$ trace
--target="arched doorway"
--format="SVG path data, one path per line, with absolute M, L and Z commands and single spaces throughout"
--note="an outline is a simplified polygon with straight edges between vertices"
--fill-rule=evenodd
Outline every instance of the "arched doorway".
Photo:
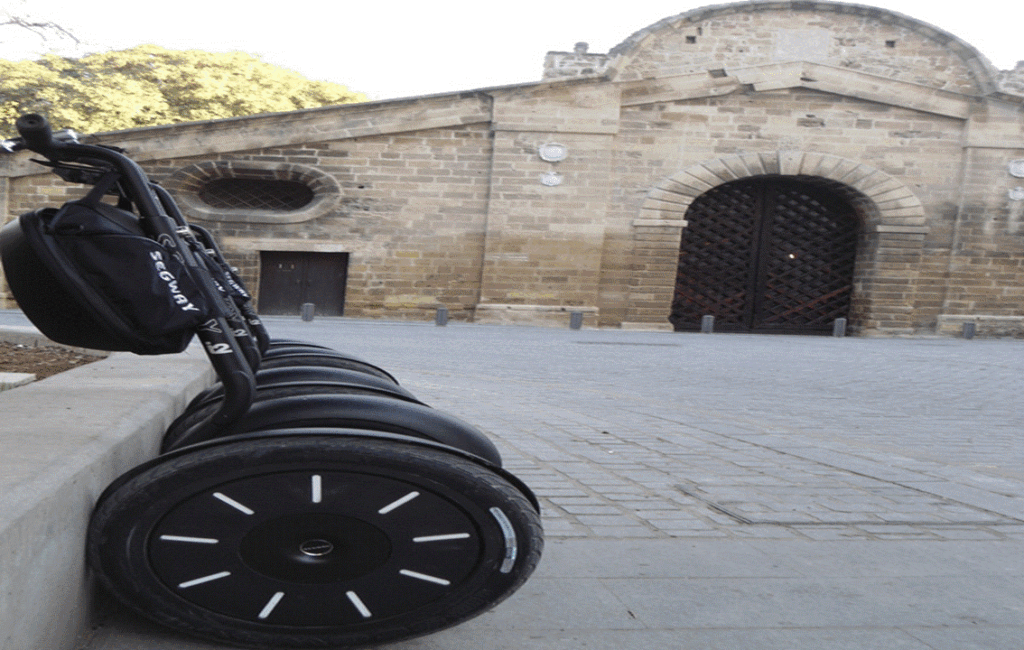
M 758 176 L 722 184 L 695 198 L 686 213 L 687 226 L 682 233 L 677 276 L 670 320 L 677 331 L 698 330 L 704 315 L 715 316 L 715 331 L 802 333 L 831 333 L 835 318 L 845 318 L 849 311 L 858 236 L 858 215 L 850 201 L 820 178 L 793 176 Z

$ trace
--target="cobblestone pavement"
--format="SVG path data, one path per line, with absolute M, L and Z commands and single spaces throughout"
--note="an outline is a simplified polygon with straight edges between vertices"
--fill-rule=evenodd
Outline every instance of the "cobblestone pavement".
M 421 399 L 485 429 L 500 445 L 508 468 L 528 482 L 543 500 L 547 536 L 628 538 L 701 537 L 840 539 L 995 539 L 1024 537 L 1024 342 L 945 339 L 880 339 L 723 335 L 384 323 L 335 319 L 267 319 L 274 336 L 302 338 L 352 352 L 387 369 Z

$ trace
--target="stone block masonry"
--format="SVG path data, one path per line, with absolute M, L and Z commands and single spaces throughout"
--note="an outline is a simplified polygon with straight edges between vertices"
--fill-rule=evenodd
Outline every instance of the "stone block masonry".
M 855 208 L 860 231 L 848 318 L 852 333 L 893 335 L 947 333 L 956 321 L 999 318 L 1000 326 L 979 330 L 1015 336 L 1024 317 L 1024 252 L 1019 234 L 1024 225 L 1024 179 L 1010 171 L 1023 167 L 1024 131 L 1020 71 L 996 72 L 973 47 L 950 34 L 903 15 L 855 4 L 784 2 L 719 5 L 673 16 L 633 34 L 606 54 L 591 53 L 582 43 L 573 52 L 549 53 L 542 82 L 109 134 L 100 140 L 125 147 L 181 201 L 189 218 L 213 230 L 250 287 L 260 294 L 265 252 L 348 253 L 343 313 L 353 317 L 431 320 L 442 306 L 457 320 L 565 325 L 565 313 L 582 312 L 586 326 L 665 329 L 676 289 L 675 269 L 692 202 L 721 184 L 765 177 L 787 177 L 825 188 Z M 208 183 L 233 178 L 307 185 L 315 198 L 302 208 L 211 207 L 202 197 Z M 11 215 L 66 200 L 82 192 L 31 168 L 24 157 L 0 161 L 0 204 Z

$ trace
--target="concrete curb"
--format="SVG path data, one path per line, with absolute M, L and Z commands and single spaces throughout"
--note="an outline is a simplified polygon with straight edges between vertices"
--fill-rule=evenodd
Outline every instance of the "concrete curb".
M 67 348 L 84 354 L 102 357 L 109 356 L 108 352 L 60 344 L 50 340 L 33 327 L 23 326 L 5 325 L 0 328 L 0 341 L 34 347 L 38 346 Z
M 100 357 L 108 356 L 107 352 L 75 347 L 56 343 L 48 339 L 34 328 L 22 326 L 5 326 L 0 329 L 0 342 L 10 343 L 30 347 L 59 347 L 71 349 L 83 354 Z M 36 375 L 27 373 L 20 373 L 0 372 L 0 392 L 28 384 L 36 380 Z
M 28 373 L 20 373 L 0 372 L 0 391 L 8 390 L 17 387 L 22 386 L 35 381 L 36 375 Z
M 197 346 L 177 355 L 142 357 L 118 352 L 100 361 L 0 394 L 0 575 L 0 648 L 15 650 L 70 650 L 79 647 L 91 624 L 94 598 L 92 580 L 84 564 L 85 535 L 93 504 L 106 485 L 122 473 L 157 454 L 161 433 L 191 398 L 214 379 L 208 360 Z M 9 340 L 8 335 L 32 337 L 32 328 L 0 328 L 0 339 Z

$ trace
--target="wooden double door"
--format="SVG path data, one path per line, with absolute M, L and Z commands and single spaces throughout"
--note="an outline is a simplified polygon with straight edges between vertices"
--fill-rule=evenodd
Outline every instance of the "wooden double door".
M 703 315 L 715 316 L 715 331 L 806 333 L 831 333 L 835 319 L 848 317 L 858 237 L 858 216 L 849 201 L 833 189 L 797 178 L 768 176 L 741 180 L 721 185 L 696 198 L 688 210 L 680 248 L 675 295 L 670 319 L 676 330 L 699 330 Z
M 316 305 L 316 314 L 327 316 L 342 316 L 344 311 L 348 263 L 348 253 L 328 253 L 281 251 L 264 251 L 260 253 L 261 264 L 258 303 L 259 313 L 269 315 L 287 315 L 300 314 L 303 303 L 312 303 Z

